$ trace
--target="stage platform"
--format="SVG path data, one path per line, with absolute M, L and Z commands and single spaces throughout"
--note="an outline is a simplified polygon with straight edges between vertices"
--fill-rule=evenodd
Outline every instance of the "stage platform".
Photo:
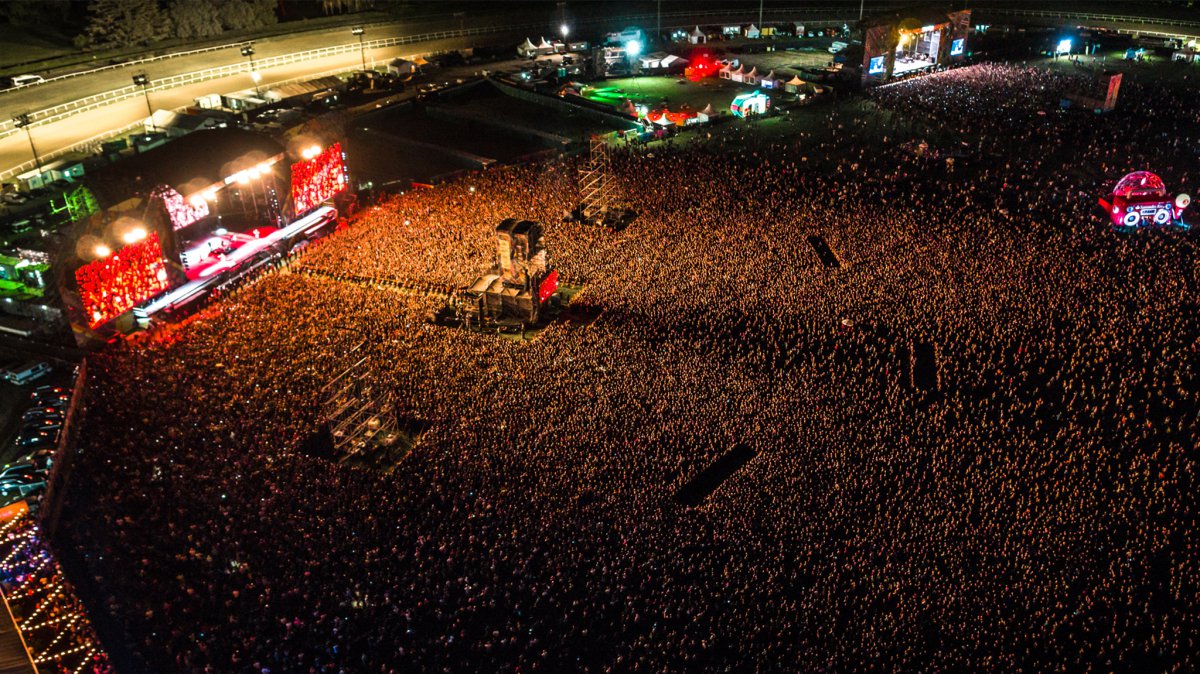
M 0 674 L 39 674 L 26 648 L 7 603 L 7 599 L 3 599 L 3 605 L 0 609 Z

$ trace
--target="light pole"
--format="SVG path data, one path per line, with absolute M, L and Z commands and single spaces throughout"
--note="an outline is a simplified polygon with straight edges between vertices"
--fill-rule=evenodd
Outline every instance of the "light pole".
M 860 12 L 859 21 L 861 22 L 863 18 L 864 10 L 865 0 L 860 0 Z
M 28 113 L 21 113 L 13 118 L 13 123 L 16 128 L 24 128 L 26 132 L 34 158 L 35 164 L 40 175 L 42 171 L 42 166 L 30 131 L 31 121 L 30 117 Z
M 241 55 L 248 57 L 251 76 L 255 84 L 256 97 L 261 98 L 261 91 L 259 85 L 260 77 L 256 70 L 255 70 L 253 57 L 255 53 L 253 46 L 248 44 L 241 48 Z
M 757 28 L 760 30 L 760 36 L 763 29 L 763 4 L 764 0 L 760 0 L 759 10 L 758 15 L 758 24 Z
M 364 34 L 366 30 L 361 26 L 356 26 L 351 29 L 352 34 L 358 37 L 360 44 L 360 53 L 362 61 L 362 68 L 365 72 L 367 70 L 365 58 Z
M 148 76 L 144 73 L 134 74 L 132 80 L 134 85 L 142 87 L 146 102 L 149 116 L 153 130 L 157 132 L 158 130 L 153 116 L 153 112 L 148 93 L 148 89 L 149 81 Z

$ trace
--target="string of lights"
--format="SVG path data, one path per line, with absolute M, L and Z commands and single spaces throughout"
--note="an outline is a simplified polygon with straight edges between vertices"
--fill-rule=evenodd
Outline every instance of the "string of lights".
M 80 601 L 49 550 L 39 538 L 37 526 L 28 512 L 23 512 L 0 524 L 0 589 L 6 598 L 35 665 L 54 663 L 64 671 L 80 673 L 110 674 L 113 670 Z

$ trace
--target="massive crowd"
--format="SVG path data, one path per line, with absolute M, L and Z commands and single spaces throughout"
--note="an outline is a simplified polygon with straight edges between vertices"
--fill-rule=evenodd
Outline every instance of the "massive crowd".
M 1153 82 L 1126 82 L 1121 109 L 1107 116 L 1059 111 L 1058 101 L 1085 76 L 1014 65 L 983 65 L 913 80 L 806 114 L 815 126 L 786 120 L 724 126 L 703 141 L 619 152 L 613 163 L 621 194 L 642 213 L 620 234 L 563 220 L 577 197 L 571 160 L 491 171 L 381 204 L 291 266 L 232 293 L 178 330 L 99 356 L 65 524 L 147 672 L 891 672 L 1193 671 L 1199 667 L 1200 551 L 1195 526 L 1199 335 L 1195 234 L 1175 229 L 1118 234 L 1096 208 L 1096 199 L 1127 170 L 1156 169 L 1171 186 L 1196 186 L 1199 95 Z M 395 290 L 394 280 L 447 288 L 464 285 L 492 262 L 492 228 L 505 216 L 546 222 L 552 262 L 586 287 L 573 301 L 599 319 L 555 322 L 533 341 L 516 342 L 434 326 L 428 317 L 445 302 L 436 294 Z M 296 451 L 318 423 L 320 390 L 361 342 L 372 381 L 396 394 L 399 414 L 428 424 L 419 446 L 388 476 L 334 464 Z M 697 509 L 677 505 L 674 491 L 737 443 L 758 453 Z M 937 353 L 937 390 L 913 387 L 910 355 L 918 344 Z M 843 266 L 822 265 L 808 237 L 822 236 Z

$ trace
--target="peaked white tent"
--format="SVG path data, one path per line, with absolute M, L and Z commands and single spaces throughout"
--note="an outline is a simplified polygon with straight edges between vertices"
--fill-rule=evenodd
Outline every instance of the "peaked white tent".
M 691 44 L 707 43 L 707 35 L 697 26 L 688 34 L 688 39 Z
M 791 79 L 784 84 L 785 90 L 792 93 L 796 93 L 800 91 L 800 89 L 806 85 L 806 82 L 800 79 L 798 75 L 794 75 Z
M 784 81 L 776 76 L 775 71 L 773 69 L 766 75 L 760 78 L 760 84 L 763 88 L 772 89 L 777 89 L 782 88 Z
M 519 56 L 525 57 L 534 56 L 537 52 L 537 47 L 532 43 L 528 37 L 523 43 L 517 47 L 517 52 Z
M 735 70 L 731 71 L 730 75 L 730 79 L 735 82 L 743 82 L 745 78 L 744 66 L 739 65 L 739 67 Z
M 752 67 L 750 72 L 746 73 L 741 81 L 747 84 L 757 86 L 760 79 L 760 75 L 756 67 Z
M 760 29 L 753 24 L 751 24 L 745 29 L 744 33 L 745 37 L 754 39 L 760 37 Z

